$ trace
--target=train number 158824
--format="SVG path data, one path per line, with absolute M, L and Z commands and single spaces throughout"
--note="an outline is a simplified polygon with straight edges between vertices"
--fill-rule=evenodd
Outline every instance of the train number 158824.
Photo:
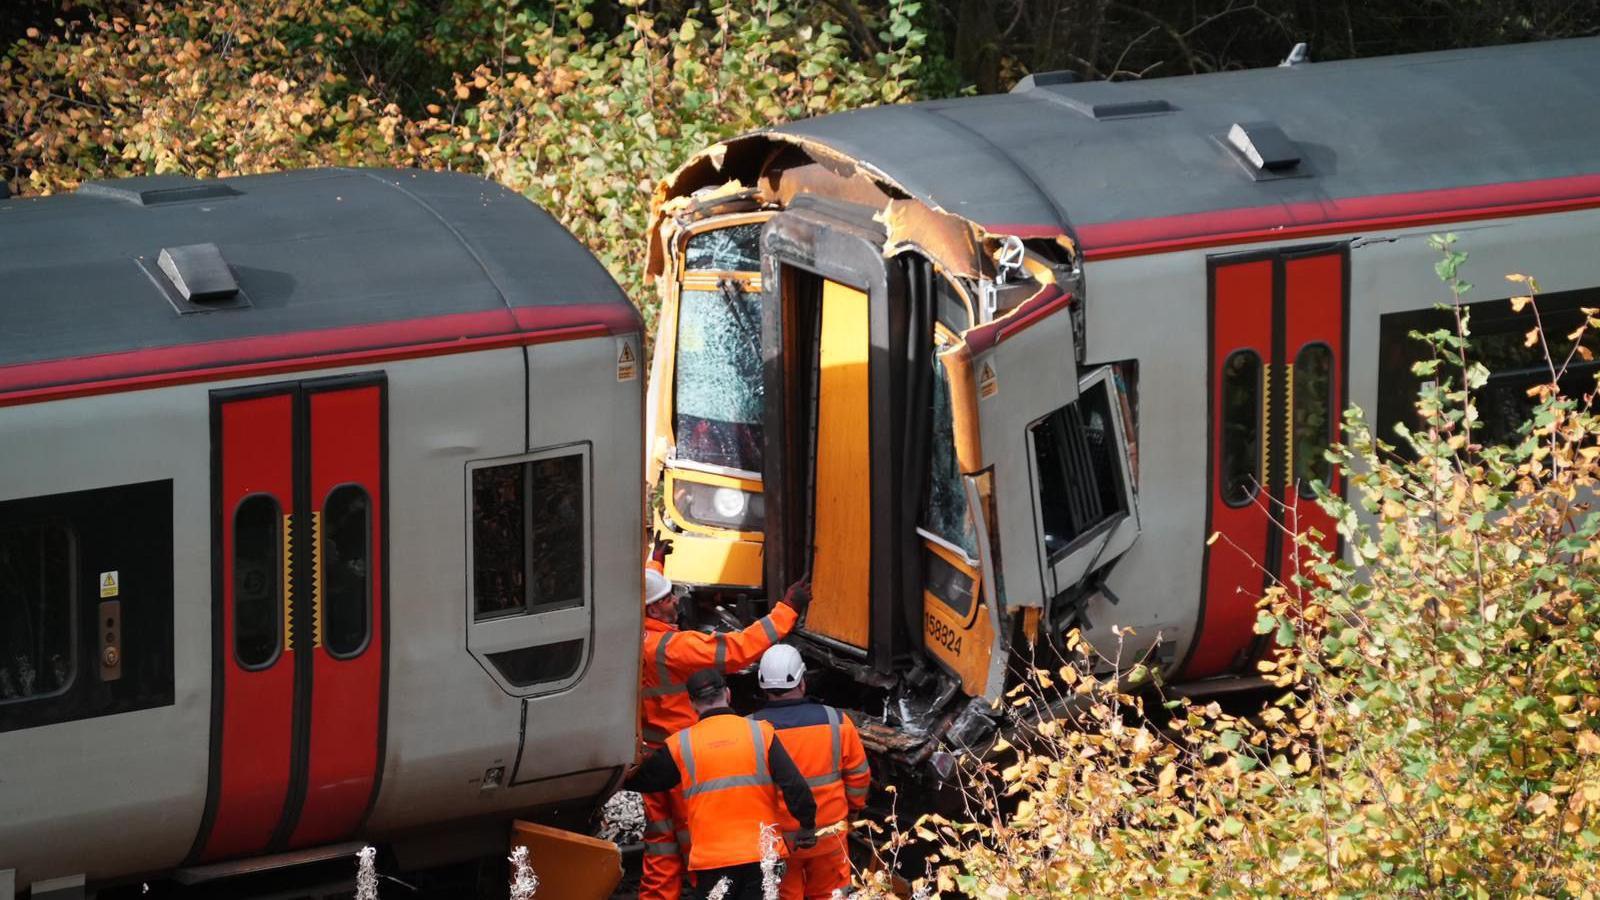
M 925 633 L 941 646 L 951 653 L 959 656 L 961 653 L 963 636 L 958 634 L 952 627 L 932 614 L 928 612 L 925 616 L 926 624 Z

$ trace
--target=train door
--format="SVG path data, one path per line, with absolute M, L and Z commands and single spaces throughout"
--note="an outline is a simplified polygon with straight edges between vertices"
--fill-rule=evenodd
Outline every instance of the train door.
M 347 837 L 360 826 L 379 784 L 384 733 L 386 616 L 385 499 L 386 383 L 381 374 L 311 380 L 212 392 L 212 430 L 214 627 L 211 771 L 205 816 L 191 858 L 198 861 L 325 843 Z
M 902 567 L 915 526 L 897 500 L 920 481 L 902 466 L 905 431 L 901 417 L 908 378 L 906 325 L 889 299 L 903 293 L 904 271 L 882 257 L 883 233 L 868 211 L 833 203 L 826 208 L 792 207 L 769 220 L 762 235 L 762 328 L 766 583 L 774 591 L 809 571 L 814 598 L 803 629 L 809 637 L 888 672 L 919 617 L 906 608 L 921 597 L 901 596 Z
M 1208 535 L 1219 534 L 1206 548 L 1200 623 L 1182 675 L 1198 679 L 1239 669 L 1266 648 L 1254 633 L 1255 601 L 1268 585 L 1290 582 L 1301 559 L 1293 535 L 1315 527 L 1331 549 L 1336 538 L 1334 524 L 1312 501 L 1312 483 L 1319 481 L 1339 490 L 1339 476 L 1322 456 L 1333 437 L 1345 399 L 1348 292 L 1348 247 L 1340 245 L 1213 257 L 1209 265 Z
M 870 626 L 868 604 L 863 601 L 870 593 L 871 506 L 869 501 L 872 481 L 870 447 L 862 426 L 869 421 L 869 363 L 868 293 L 826 278 L 821 283 L 815 390 L 811 399 L 815 418 L 813 485 L 812 573 L 814 594 L 830 601 L 815 605 L 805 627 L 815 633 L 864 650 L 868 646 Z

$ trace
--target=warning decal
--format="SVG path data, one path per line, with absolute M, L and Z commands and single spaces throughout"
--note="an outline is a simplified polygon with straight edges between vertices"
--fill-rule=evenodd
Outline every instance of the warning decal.
M 978 390 L 980 399 L 986 399 L 995 395 L 998 391 L 998 385 L 996 373 L 992 360 L 985 360 L 981 365 L 978 378 Z
M 99 595 L 101 599 L 117 597 L 120 591 L 118 571 L 114 570 L 100 573 L 99 578 Z
M 617 380 L 621 382 L 634 380 L 637 376 L 637 352 L 634 347 L 631 339 L 624 338 L 618 341 L 617 372 Z

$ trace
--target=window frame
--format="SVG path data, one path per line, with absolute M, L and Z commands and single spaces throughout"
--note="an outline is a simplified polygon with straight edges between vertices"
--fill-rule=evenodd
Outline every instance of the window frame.
M 231 527 L 232 541 L 228 551 L 231 555 L 233 582 L 231 586 L 233 636 L 231 651 L 236 665 L 245 672 L 258 672 L 272 668 L 282 657 L 285 650 L 285 563 L 284 542 L 286 529 L 282 501 L 273 493 L 266 491 L 255 491 L 240 498 L 233 508 Z M 239 533 L 239 514 L 245 505 L 257 498 L 263 498 L 271 502 L 273 509 L 274 552 L 271 583 L 276 614 L 272 618 L 274 625 L 274 649 L 264 662 L 249 665 L 241 657 L 239 651 Z
M 1122 493 L 1122 509 L 1104 517 L 1052 553 L 1048 549 L 1040 488 L 1041 480 L 1034 429 L 1057 413 L 1059 408 L 1028 422 L 1025 428 L 1025 444 L 1028 469 L 1028 494 L 1032 509 L 1036 550 L 1051 598 L 1083 580 L 1091 567 L 1111 562 L 1130 548 L 1140 532 L 1138 492 L 1129 458 L 1129 424 L 1123 420 L 1123 406 L 1114 366 L 1107 364 L 1095 368 L 1079 379 L 1077 397 L 1068 403 L 1078 403 L 1093 390 L 1105 391 L 1111 428 L 1112 454 Z
M 79 609 L 80 567 L 79 538 L 69 519 L 53 516 L 7 525 L 0 528 L 0 535 L 13 532 L 51 528 L 59 529 L 66 539 L 67 567 L 66 601 L 68 626 L 67 635 L 69 655 L 68 664 L 68 678 L 53 691 L 8 699 L 0 698 L 0 706 L 15 707 L 35 701 L 58 698 L 70 692 L 78 683 L 80 666 L 80 613 Z
M 320 539 L 322 546 L 317 548 L 320 628 L 323 648 L 333 659 L 346 660 L 358 658 L 371 646 L 373 635 L 373 608 L 375 604 L 374 575 L 372 570 L 374 521 L 374 505 L 371 493 L 361 482 L 347 481 L 335 485 L 326 492 L 317 511 L 321 518 Z M 332 593 L 329 589 L 326 574 L 327 546 L 329 531 L 328 503 L 337 492 L 349 488 L 359 490 L 365 499 L 367 513 L 364 519 L 364 540 L 366 567 L 362 607 L 364 627 L 362 640 L 354 650 L 342 653 L 334 650 L 329 639 L 328 614 Z
M 568 690 L 582 679 L 592 658 L 594 607 L 594 449 L 591 441 L 577 441 L 547 446 L 515 455 L 470 461 L 464 465 L 464 531 L 465 550 L 463 615 L 465 620 L 468 649 L 488 675 L 509 695 L 523 697 L 546 695 Z M 582 597 L 577 603 L 529 605 L 481 618 L 476 617 L 476 572 L 474 538 L 475 514 L 473 492 L 473 475 L 480 470 L 509 465 L 522 465 L 565 456 L 581 456 L 582 514 Z M 526 648 L 553 645 L 576 639 L 583 639 L 584 645 L 577 669 L 562 679 L 515 685 L 504 675 L 488 657 Z M 528 553 L 528 532 L 524 531 L 524 554 Z M 523 508 L 525 518 L 530 512 L 524 495 Z M 524 492 L 531 490 L 531 480 L 525 479 Z
M 1250 506 L 1258 499 L 1264 487 L 1267 432 L 1263 416 L 1268 365 L 1260 351 L 1253 347 L 1239 347 L 1230 352 L 1223 360 L 1218 376 L 1218 389 L 1223 393 L 1219 403 L 1217 429 L 1217 496 L 1228 508 L 1241 509 Z M 1251 454 L 1254 480 L 1247 497 L 1237 503 L 1228 496 L 1226 449 L 1228 445 L 1227 372 L 1229 362 L 1236 357 L 1247 354 L 1255 358 L 1254 401 L 1251 409 L 1255 432 L 1255 452 Z

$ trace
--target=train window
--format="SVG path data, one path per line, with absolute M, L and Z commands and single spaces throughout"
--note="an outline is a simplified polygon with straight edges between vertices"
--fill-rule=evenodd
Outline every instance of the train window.
M 259 669 L 271 664 L 278 655 L 283 611 L 281 602 L 282 554 L 281 509 L 275 498 L 267 494 L 252 494 L 242 500 L 234 512 L 234 646 L 239 665 L 247 669 Z
M 1293 373 L 1293 401 L 1294 477 L 1300 496 L 1306 499 L 1315 498 L 1314 484 L 1329 484 L 1330 464 L 1324 455 L 1330 444 L 1337 412 L 1333 407 L 1333 365 L 1331 349 L 1326 344 L 1317 343 L 1303 346 L 1295 358 Z
M 73 536 L 64 525 L 52 524 L 0 531 L 0 704 L 53 696 L 67 689 L 74 674 Z
M 1260 486 L 1262 370 L 1260 355 L 1251 350 L 1239 350 L 1229 355 L 1223 365 L 1222 377 L 1221 442 L 1221 497 L 1230 506 L 1244 506 L 1255 498 Z
M 585 454 L 568 453 L 525 461 L 476 469 L 472 474 L 473 514 L 472 535 L 474 614 L 476 619 L 583 605 L 586 593 L 586 489 Z
M 759 272 L 761 267 L 760 252 L 760 235 L 764 222 L 752 222 L 699 233 L 689 237 L 686 248 L 686 269 L 693 271 Z
M 322 512 L 321 578 L 325 589 L 322 599 L 322 639 L 330 654 L 342 658 L 358 655 L 367 645 L 370 630 L 371 580 L 371 517 L 370 498 L 363 487 L 351 484 L 337 487 L 326 498 Z
M 926 591 L 937 597 L 959 617 L 963 619 L 970 614 L 974 597 L 974 579 L 931 549 L 924 547 L 924 583 Z
M 960 550 L 970 561 L 978 558 L 976 537 L 968 509 L 967 495 L 955 448 L 950 385 L 943 365 L 935 355 L 932 365 L 930 465 L 926 500 L 922 518 L 922 529 Z
M 683 459 L 751 472 L 762 470 L 763 379 L 761 370 L 760 295 L 743 291 L 728 282 L 719 290 L 684 290 L 680 299 L 674 388 L 676 452 Z
M 1031 430 L 1045 547 L 1052 561 L 1074 541 L 1128 510 L 1112 413 L 1112 383 L 1108 378 L 1090 386 L 1073 401 L 1032 426 Z
M 1464 304 L 1470 325 L 1467 359 L 1484 364 L 1490 371 L 1489 381 L 1473 394 L 1479 418 L 1473 440 L 1483 444 L 1505 444 L 1518 442 L 1537 403 L 1527 389 L 1551 380 L 1543 348 L 1525 345 L 1525 334 L 1536 325 L 1531 309 L 1515 312 L 1506 298 Z M 1411 371 L 1414 364 L 1433 358 L 1429 346 L 1411 334 L 1455 329 L 1454 311 L 1444 307 L 1383 315 L 1380 321 L 1379 397 L 1377 406 L 1378 438 L 1395 444 L 1399 456 L 1413 458 L 1413 449 L 1395 433 L 1401 423 L 1413 430 L 1420 426 L 1415 402 L 1425 379 Z M 1585 320 L 1584 308 L 1600 307 L 1600 287 L 1538 295 L 1537 305 L 1552 357 L 1558 364 L 1574 352 L 1572 335 Z M 1568 398 L 1579 399 L 1593 391 L 1600 360 L 1587 361 L 1574 353 L 1559 385 Z M 1447 362 L 1427 379 L 1449 378 L 1459 385 L 1462 376 Z M 1600 351 L 1600 336 L 1591 330 L 1583 338 L 1585 346 L 1592 352 Z

